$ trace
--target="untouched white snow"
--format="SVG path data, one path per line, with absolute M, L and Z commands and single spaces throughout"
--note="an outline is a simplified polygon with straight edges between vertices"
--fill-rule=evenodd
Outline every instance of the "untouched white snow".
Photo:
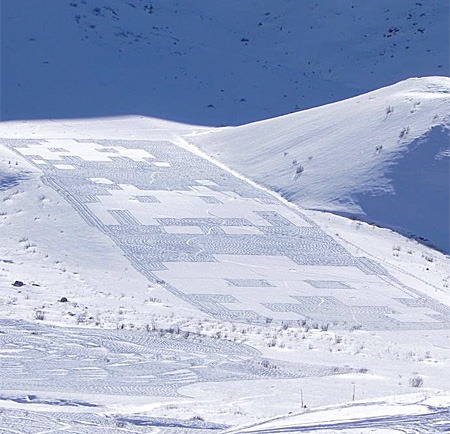
M 449 253 L 449 152 L 448 135 L 450 107 L 450 79 L 446 77 L 413 78 L 388 87 L 340 102 L 280 117 L 236 127 L 228 127 L 190 136 L 188 140 L 215 158 L 251 179 L 279 193 L 287 199 L 305 208 L 324 210 L 353 216 L 426 239 L 445 252 Z

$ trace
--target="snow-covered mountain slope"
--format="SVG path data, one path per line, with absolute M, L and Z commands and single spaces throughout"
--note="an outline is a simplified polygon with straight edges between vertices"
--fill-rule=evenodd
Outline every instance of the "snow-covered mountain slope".
M 309 408 L 351 401 L 354 386 L 357 401 L 416 392 L 419 385 L 428 396 L 449 389 L 448 313 L 449 257 L 393 232 L 324 212 L 303 210 L 243 179 L 184 142 L 187 136 L 201 133 L 202 128 L 140 117 L 118 119 L 25 121 L 0 123 L 0 426 L 22 433 L 62 428 L 92 434 L 117 429 L 144 433 L 153 428 L 161 433 L 218 432 L 221 428 L 257 422 L 280 414 L 299 413 L 302 397 Z M 432 427 L 441 421 L 433 415 L 420 426 Z M 405 408 L 393 405 L 393 412 L 402 417 Z M 299 422 L 283 419 L 279 429 Z
M 229 127 L 193 135 L 188 140 L 222 162 L 253 180 L 279 193 L 287 199 L 305 208 L 331 211 L 363 219 L 426 239 L 441 250 L 449 252 L 449 152 L 448 131 L 450 124 L 450 79 L 443 77 L 410 79 L 391 86 L 337 103 L 238 127 Z
M 138 114 L 202 125 L 235 125 L 276 116 L 336 101 L 391 84 L 412 76 L 442 75 L 448 73 L 448 24 L 449 6 L 447 0 L 379 0 L 375 2 L 351 0 L 334 1 L 246 0 L 211 1 L 207 0 L 186 0 L 169 2 L 165 0 L 1 0 L 1 119 L 56 118 Z

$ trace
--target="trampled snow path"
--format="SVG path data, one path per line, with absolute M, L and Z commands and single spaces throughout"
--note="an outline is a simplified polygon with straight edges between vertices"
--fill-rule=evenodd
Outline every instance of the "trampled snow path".
M 0 320 L 0 405 L 13 408 L 0 411 L 0 432 L 38 432 L 39 426 L 55 430 L 72 427 L 69 432 L 96 432 L 102 429 L 116 429 L 130 427 L 131 432 L 143 432 L 150 427 L 167 428 L 168 432 L 188 432 L 192 429 L 217 430 L 225 426 L 206 423 L 200 420 L 180 420 L 127 415 L 105 417 L 103 405 L 95 400 L 109 396 L 150 397 L 181 397 L 177 389 L 190 384 L 205 382 L 226 382 L 240 380 L 272 379 L 332 375 L 349 372 L 348 368 L 321 367 L 276 361 L 261 358 L 258 351 L 242 344 L 185 334 L 172 338 L 149 332 L 74 328 L 63 328 L 12 320 Z
M 24 410 L 3 410 L 0 414 L 0 426 L 7 427 L 3 431 L 0 427 L 0 433 L 30 434 L 41 433 L 57 433 L 61 432 L 71 434 L 93 434 L 114 433 L 118 434 L 131 433 L 190 434 L 204 434 L 221 432 L 226 425 L 210 423 L 200 420 L 187 420 L 151 417 L 124 417 L 90 413 L 80 413 L 74 414 L 62 412 L 49 412 L 41 411 L 32 413 Z
M 292 323 L 304 322 L 331 323 L 338 328 L 355 326 L 370 329 L 440 329 L 448 327 L 450 309 L 431 298 L 391 277 L 387 270 L 370 258 L 353 256 L 309 218 L 270 194 L 240 179 L 204 158 L 167 141 L 87 140 L 61 139 L 2 139 L 1 143 L 11 148 L 44 172 L 43 180 L 66 198 L 87 222 L 111 237 L 137 269 L 151 281 L 201 310 L 221 320 L 263 323 L 274 321 Z
M 45 392 L 111 395 L 130 396 L 180 396 L 177 391 L 181 386 L 201 382 L 216 382 L 270 378 L 293 378 L 330 375 L 349 372 L 350 368 L 321 367 L 270 360 L 261 357 L 259 352 L 250 347 L 225 340 L 202 338 L 194 334 L 182 333 L 170 338 L 153 332 L 75 328 L 63 328 L 12 320 L 0 320 L 0 401 L 26 401 L 26 397 L 17 397 L 5 394 L 7 390 L 33 391 L 29 393 Z M 85 407 L 96 407 L 96 403 L 66 402 L 55 401 L 47 404 L 58 406 L 71 405 Z M 30 398 L 29 402 L 46 404 Z

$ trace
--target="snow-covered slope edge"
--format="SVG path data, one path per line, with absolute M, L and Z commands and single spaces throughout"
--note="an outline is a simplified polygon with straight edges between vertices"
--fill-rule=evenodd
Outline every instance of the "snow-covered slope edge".
M 450 398 L 448 394 L 437 393 L 432 391 L 427 392 L 386 398 L 388 399 L 355 402 L 337 406 L 324 407 L 270 419 L 264 422 L 226 431 L 227 434 L 264 434 L 284 432 L 325 432 L 356 433 L 365 428 L 372 430 L 381 429 L 385 432 L 397 432 L 405 430 L 416 432 L 421 432 L 425 429 L 435 428 L 438 433 L 448 425 L 448 406 Z
M 358 217 L 427 239 L 434 245 L 445 252 L 449 251 L 448 231 L 449 159 L 448 135 L 450 107 L 450 79 L 446 77 L 411 78 L 389 87 L 336 103 L 239 127 L 225 128 L 191 136 L 188 140 L 214 157 L 257 182 L 278 192 L 291 201 L 305 208 L 325 210 Z

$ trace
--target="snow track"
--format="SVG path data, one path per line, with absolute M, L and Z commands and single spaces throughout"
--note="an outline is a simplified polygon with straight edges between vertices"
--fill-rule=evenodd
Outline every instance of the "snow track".
M 226 431 L 227 434 L 266 434 L 289 433 L 332 433 L 336 432 L 352 434 L 370 432 L 403 433 L 419 434 L 424 433 L 439 433 L 448 432 L 450 425 L 450 409 L 447 405 L 441 406 L 429 405 L 425 402 L 407 403 L 363 402 L 325 409 L 319 409 L 311 411 L 306 411 L 302 414 L 280 417 L 258 424 Z
M 241 344 L 195 336 L 162 337 L 150 332 L 113 331 L 77 328 L 62 328 L 11 320 L 0 320 L 0 406 L 17 403 L 32 412 L 38 406 L 67 409 L 68 414 L 46 413 L 32 413 L 37 420 L 31 421 L 27 431 L 20 416 L 21 411 L 0 410 L 0 427 L 9 427 L 10 431 L 0 428 L 0 432 L 38 432 L 38 421 L 47 427 L 62 424 L 75 425 L 79 428 L 67 432 L 98 432 L 104 428 L 133 427 L 130 432 L 142 432 L 140 427 L 158 426 L 167 428 L 167 432 L 188 432 L 192 429 L 216 429 L 224 426 L 209 425 L 200 421 L 185 421 L 167 420 L 142 417 L 134 418 L 105 419 L 100 416 L 78 414 L 79 408 L 101 408 L 95 397 L 113 396 L 180 397 L 178 389 L 183 386 L 200 382 L 224 382 L 240 380 L 275 379 L 333 375 L 352 371 L 348 368 L 332 368 L 285 362 L 261 358 L 257 351 Z M 84 418 L 96 419 L 92 431 L 82 427 Z M 68 399 L 59 396 L 82 396 L 83 399 L 72 398 Z M 69 414 L 77 409 L 76 417 Z
M 119 330 L 115 331 L 73 328 L 61 328 L 9 320 L 0 320 L 0 390 L 12 390 L 57 391 L 68 390 L 79 392 L 107 394 L 176 396 L 178 387 L 202 381 L 223 381 L 265 378 L 292 378 L 304 376 L 320 376 L 341 373 L 350 370 L 271 361 L 264 363 L 258 352 L 250 347 L 224 340 L 215 340 L 197 336 L 159 337 L 157 333 Z

